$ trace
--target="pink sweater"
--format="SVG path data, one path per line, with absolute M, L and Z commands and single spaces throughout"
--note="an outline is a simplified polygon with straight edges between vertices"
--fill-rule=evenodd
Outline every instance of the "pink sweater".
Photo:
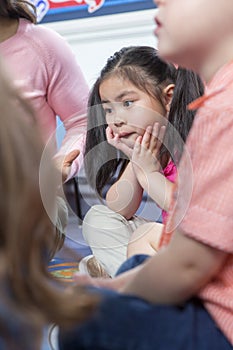
M 16 34 L 0 44 L 0 51 L 9 67 L 11 76 L 22 90 L 25 96 L 30 101 L 37 113 L 38 121 L 42 131 L 44 140 L 55 146 L 56 114 L 63 121 L 66 132 L 59 154 L 65 154 L 74 149 L 78 149 L 83 150 L 86 131 L 86 111 L 87 99 L 89 91 L 88 86 L 72 52 L 69 46 L 62 37 L 55 32 L 47 28 L 40 25 L 35 25 L 21 18 Z M 78 157 L 72 167 L 70 177 L 77 173 L 82 157 Z

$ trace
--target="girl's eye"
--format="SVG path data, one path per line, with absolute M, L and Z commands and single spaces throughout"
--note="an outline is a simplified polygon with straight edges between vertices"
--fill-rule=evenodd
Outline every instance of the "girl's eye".
M 112 113 L 112 109 L 110 108 L 104 108 L 105 113 L 107 114 L 111 114 Z
M 133 103 L 133 101 L 124 101 L 123 104 L 124 107 L 130 107 Z

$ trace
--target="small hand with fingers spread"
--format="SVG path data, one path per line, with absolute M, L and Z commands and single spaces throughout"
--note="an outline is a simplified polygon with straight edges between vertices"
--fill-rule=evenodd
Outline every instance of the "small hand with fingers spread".
M 150 173 L 160 171 L 161 167 L 160 163 L 157 158 L 159 153 L 160 148 L 162 144 L 165 132 L 166 126 L 160 126 L 160 124 L 156 122 L 153 126 L 148 126 L 143 136 L 139 136 L 136 141 L 133 151 L 131 160 L 134 168 L 136 170 L 136 174 L 144 173 L 144 175 Z

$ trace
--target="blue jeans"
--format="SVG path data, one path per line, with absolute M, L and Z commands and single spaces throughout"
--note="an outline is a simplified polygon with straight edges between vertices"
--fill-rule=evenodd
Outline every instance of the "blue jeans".
M 96 293 L 101 293 L 103 299 L 95 313 L 88 321 L 79 326 L 75 327 L 69 331 L 60 330 L 59 339 L 60 350 L 166 350 L 232 350 L 233 348 L 222 333 L 216 326 L 213 320 L 198 299 L 192 299 L 180 306 L 162 305 L 154 305 L 134 296 L 124 295 L 111 291 L 98 289 Z M 143 262 L 143 261 L 149 257 L 138 255 L 127 260 L 120 268 L 118 272 L 122 272 Z

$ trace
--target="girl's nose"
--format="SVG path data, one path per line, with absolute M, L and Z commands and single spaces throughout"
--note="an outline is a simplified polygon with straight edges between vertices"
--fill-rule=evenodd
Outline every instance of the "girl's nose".
M 115 120 L 114 122 L 114 126 L 119 128 L 120 127 L 124 125 L 124 122 L 119 120 Z
M 120 108 L 119 108 L 115 111 L 113 123 L 115 127 L 120 127 L 124 125 L 125 123 L 125 111 Z

